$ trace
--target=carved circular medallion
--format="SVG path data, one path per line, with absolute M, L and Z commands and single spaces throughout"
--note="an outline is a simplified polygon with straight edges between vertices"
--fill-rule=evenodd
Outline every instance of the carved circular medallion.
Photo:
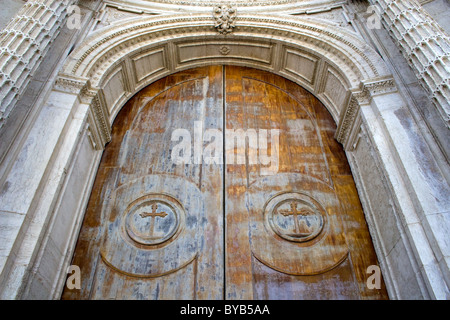
M 274 232 L 285 240 L 297 242 L 307 242 L 317 237 L 323 231 L 326 221 L 326 213 L 322 206 L 315 200 L 309 196 L 304 194 L 291 192 L 279 194 L 268 201 L 265 207 L 266 222 Z
M 177 232 L 180 228 L 181 216 L 183 209 L 177 200 L 168 195 L 160 194 L 157 194 L 141 198 L 134 202 L 128 209 L 125 215 L 125 228 L 126 232 L 130 238 L 138 243 L 145 245 L 157 245 L 169 241 Z

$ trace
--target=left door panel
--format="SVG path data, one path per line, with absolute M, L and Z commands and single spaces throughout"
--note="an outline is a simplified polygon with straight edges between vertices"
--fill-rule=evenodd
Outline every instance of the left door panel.
M 208 149 L 208 142 L 203 140 L 203 133 L 210 128 L 223 133 L 223 70 L 220 65 L 181 72 L 158 81 L 141 91 L 127 103 L 119 113 L 113 125 L 112 141 L 107 145 L 100 164 L 72 263 L 81 269 L 81 290 L 64 288 L 62 299 L 221 299 L 223 295 L 224 264 L 223 259 L 223 169 L 219 162 L 207 164 L 203 161 L 202 152 Z

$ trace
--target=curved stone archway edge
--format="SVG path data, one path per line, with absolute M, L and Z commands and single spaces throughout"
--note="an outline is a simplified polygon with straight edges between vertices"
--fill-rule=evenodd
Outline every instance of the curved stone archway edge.
M 41 171 L 41 177 L 25 185 L 27 189 L 19 208 L 9 191 L 0 195 L 5 204 L 1 210 L 22 213 L 21 230 L 35 231 L 16 236 L 9 249 L 11 254 L 2 267 L 1 284 L 10 288 L 2 293 L 2 297 L 58 298 L 63 287 L 67 270 L 103 148 L 111 138 L 111 124 L 123 105 L 137 92 L 158 79 L 182 70 L 211 64 L 234 64 L 266 70 L 292 80 L 311 92 L 325 105 L 337 124 L 336 139 L 343 144 L 351 167 L 388 290 L 390 298 L 445 298 L 449 282 L 448 253 L 445 227 L 441 227 L 449 204 L 438 199 L 450 199 L 448 190 L 442 187 L 446 183 L 390 74 L 381 58 L 365 43 L 355 35 L 318 22 L 267 16 L 239 16 L 236 28 L 228 35 L 219 34 L 214 28 L 214 19 L 209 15 L 175 15 L 123 21 L 94 33 L 73 51 L 60 74 L 34 127 L 41 141 L 33 146 L 38 152 L 36 167 Z M 11 193 L 26 184 L 26 179 L 17 178 L 10 187 Z M 55 121 L 55 125 L 49 128 L 48 121 Z M 435 172 L 428 176 L 422 172 Z
M 58 83 L 62 88 L 72 80 L 82 87 L 85 83 L 85 97 L 96 93 L 108 114 L 104 127 L 108 127 L 125 101 L 138 91 L 154 81 L 171 73 L 208 64 L 231 64 L 248 66 L 276 73 L 296 82 L 313 93 L 325 104 L 337 123 L 342 122 L 338 135 L 338 141 L 346 142 L 352 120 L 342 117 L 343 111 L 351 116 L 355 110 L 341 110 L 349 104 L 350 96 L 357 97 L 363 102 L 368 102 L 370 91 L 376 87 L 377 94 L 396 91 L 393 80 L 380 57 L 361 40 L 348 32 L 340 32 L 338 36 L 333 27 L 316 22 L 293 20 L 261 16 L 255 17 L 239 16 L 239 26 L 231 35 L 223 36 L 219 34 L 212 28 L 213 20 L 210 15 L 182 17 L 178 15 L 140 20 L 133 24 L 129 21 L 123 22 L 94 34 L 77 50 L 72 54 L 61 75 Z M 108 141 L 108 133 L 104 131 L 101 145 Z M 115 93 L 106 100 L 104 93 L 109 90 Z M 120 77 L 123 86 L 113 87 Z M 225 46 L 230 52 L 220 52 Z

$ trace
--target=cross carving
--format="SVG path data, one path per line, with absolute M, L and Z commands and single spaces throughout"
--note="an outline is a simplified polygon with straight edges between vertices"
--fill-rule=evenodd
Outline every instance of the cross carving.
M 140 218 L 145 218 L 149 217 L 151 218 L 150 227 L 150 237 L 153 237 L 155 220 L 157 216 L 158 217 L 165 218 L 168 214 L 165 212 L 157 212 L 158 205 L 157 203 L 153 203 L 151 207 L 152 208 L 151 212 L 143 212 L 139 214 L 142 217 Z
M 304 233 L 300 232 L 300 227 L 298 219 L 298 216 L 305 216 L 303 217 L 310 215 L 310 211 L 306 209 L 301 210 L 303 209 L 298 210 L 297 208 L 297 204 L 293 201 L 291 202 L 290 203 L 290 210 L 277 210 L 278 212 L 279 213 L 286 217 L 291 216 L 291 215 L 294 217 L 295 231 L 296 234 L 304 236 L 311 234 L 310 232 L 306 233 Z

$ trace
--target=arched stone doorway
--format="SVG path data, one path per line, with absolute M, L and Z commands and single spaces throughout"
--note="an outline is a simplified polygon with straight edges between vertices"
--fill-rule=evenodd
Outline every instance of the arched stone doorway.
M 15 252 L 7 262 L 3 280 L 5 297 L 59 298 L 64 287 L 67 271 L 104 146 L 111 138 L 111 125 L 124 104 L 139 90 L 168 75 L 195 67 L 222 64 L 252 67 L 274 73 L 293 81 L 315 95 L 328 110 L 337 125 L 336 138 L 344 147 L 355 181 L 389 294 L 391 298 L 421 298 L 445 296 L 444 274 L 448 273 L 443 256 L 443 230 L 433 227 L 446 209 L 435 195 L 442 180 L 441 176 L 423 176 L 420 172 L 439 171 L 427 145 L 384 63 L 374 50 L 354 34 L 319 21 L 276 16 L 242 14 L 232 34 L 225 35 L 217 33 L 211 14 L 196 14 L 157 16 L 119 22 L 92 34 L 75 48 L 68 58 L 46 101 L 39 110 L 33 129 L 45 138 L 36 142 L 32 136 L 33 150 L 44 155 L 36 160 L 25 149 L 26 165 L 41 170 L 43 183 L 30 183 L 24 170 L 16 169 L 10 190 L 2 196 L 9 201 L 17 201 L 12 192 L 25 186 L 30 197 L 23 196 L 23 205 L 37 208 L 36 214 L 20 216 L 24 223 L 20 230 L 31 230 L 14 243 L 10 241 L 5 246 L 5 252 Z M 47 124 L 54 119 L 58 119 L 51 127 Z
M 368 288 L 366 269 L 378 263 L 344 151 L 334 138 L 336 126 L 331 116 L 320 102 L 303 88 L 276 75 L 253 69 L 231 66 L 212 66 L 183 71 L 162 79 L 142 90 L 121 109 L 112 127 L 112 139 L 104 151 L 72 264 L 80 267 L 82 271 L 81 291 L 65 289 L 62 298 L 67 299 L 378 299 L 387 299 L 387 293 L 381 279 L 379 289 Z

